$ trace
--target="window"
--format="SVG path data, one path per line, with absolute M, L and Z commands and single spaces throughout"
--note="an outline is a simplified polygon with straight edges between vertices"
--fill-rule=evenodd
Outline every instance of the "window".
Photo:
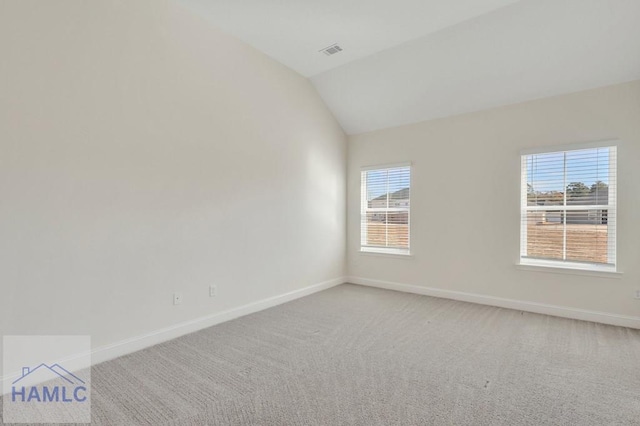
M 617 150 L 615 146 L 592 145 L 586 148 L 549 152 L 526 154 L 521 156 L 521 264 L 564 267 L 591 270 L 616 271 L 616 160 Z
M 366 169 L 361 172 L 361 251 L 409 255 L 410 244 L 410 165 L 405 165 L 391 166 Z

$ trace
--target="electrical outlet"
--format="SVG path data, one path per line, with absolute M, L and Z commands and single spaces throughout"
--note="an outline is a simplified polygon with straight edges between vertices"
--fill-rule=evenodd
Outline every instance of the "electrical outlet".
M 209 288 L 209 296 L 212 297 L 216 297 L 217 295 L 217 286 L 215 285 L 210 285 Z
M 640 290 L 636 290 L 634 294 L 634 298 L 636 299 L 640 299 Z
M 175 292 L 173 296 L 173 303 L 174 305 L 178 305 L 182 303 L 183 299 L 182 293 L 176 292 Z

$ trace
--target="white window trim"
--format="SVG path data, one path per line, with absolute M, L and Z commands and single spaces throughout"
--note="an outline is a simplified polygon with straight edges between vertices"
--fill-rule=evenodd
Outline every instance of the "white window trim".
M 549 269 L 550 272 L 583 272 L 587 274 L 599 274 L 605 276 L 621 274 L 618 270 L 617 258 L 617 161 L 619 145 L 619 140 L 608 140 L 580 143 L 576 143 L 551 147 L 540 147 L 520 151 L 521 161 L 521 184 L 520 189 L 521 193 L 520 206 L 521 217 L 520 248 L 520 259 L 518 265 L 520 269 L 537 270 Z M 530 155 L 555 153 L 596 148 L 614 148 L 610 151 L 609 196 L 607 206 L 600 205 L 594 206 L 587 205 L 583 206 L 528 206 L 527 191 L 526 156 Z M 614 237 L 608 240 L 608 264 L 601 264 L 584 262 L 575 262 L 563 260 L 539 259 L 526 257 L 527 250 L 526 211 L 545 210 L 556 210 L 560 211 L 594 209 L 601 209 L 605 207 L 611 214 L 608 220 L 609 232 L 613 233 Z M 616 170 L 610 170 L 615 166 Z
M 411 205 L 407 208 L 395 208 L 390 210 L 397 211 L 408 211 L 408 249 L 388 247 L 370 246 L 363 244 L 366 240 L 366 230 L 360 224 L 361 235 L 360 240 L 359 253 L 370 255 L 387 256 L 414 257 L 411 248 Z M 360 167 L 361 193 L 360 214 L 363 215 L 362 206 L 367 203 L 367 199 L 366 182 L 362 180 L 362 172 L 374 170 L 380 170 L 406 167 L 410 167 L 410 177 L 409 182 L 411 195 L 413 187 L 413 168 L 411 162 L 402 162 L 396 163 L 373 165 Z M 387 211 L 390 209 L 369 209 L 369 211 Z M 359 222 L 362 224 L 362 217 Z
M 559 145 L 547 146 L 543 146 L 521 150 L 519 155 L 551 154 L 568 151 L 600 148 L 613 147 L 618 147 L 620 142 L 619 140 L 609 139 L 607 140 L 603 140 L 586 142 L 582 142 Z
M 358 252 L 362 255 L 369 255 L 387 257 L 395 257 L 410 258 L 414 256 L 409 250 L 403 249 L 392 248 L 370 247 L 362 247 Z
M 623 275 L 623 273 L 619 271 L 596 270 L 572 268 L 565 265 L 560 266 L 554 265 L 546 265 L 524 264 L 515 264 L 517 269 L 526 271 L 563 274 L 568 275 L 573 275 L 595 277 L 621 279 Z
M 408 167 L 412 167 L 412 163 L 410 162 L 400 162 L 398 163 L 394 163 L 375 165 L 363 166 L 360 168 L 361 172 L 364 171 L 378 170 L 395 168 Z

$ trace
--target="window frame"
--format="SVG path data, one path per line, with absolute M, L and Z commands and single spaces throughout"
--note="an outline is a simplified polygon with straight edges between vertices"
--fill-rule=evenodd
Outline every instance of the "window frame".
M 519 265 L 527 267 L 536 267 L 556 269 L 566 269 L 579 271 L 613 273 L 618 273 L 617 252 L 617 208 L 618 204 L 617 195 L 618 152 L 619 144 L 618 140 L 601 141 L 535 148 L 521 151 L 520 156 L 521 165 L 520 170 L 521 179 L 520 190 L 520 246 Z M 571 206 L 566 204 L 566 195 L 564 205 L 554 206 L 528 206 L 527 157 L 533 155 L 560 153 L 565 153 L 575 151 L 594 149 L 609 148 L 609 176 L 608 205 L 577 205 Z M 600 263 L 553 259 L 543 259 L 527 257 L 527 213 L 531 211 L 557 211 L 562 212 L 586 210 L 604 210 L 608 210 L 607 227 L 608 234 L 613 234 L 613 238 L 609 238 L 607 251 L 608 263 Z M 566 194 L 566 181 L 564 190 Z
M 363 254 L 388 255 L 407 257 L 412 257 L 411 244 L 411 195 L 413 184 L 413 167 L 411 162 L 400 162 L 402 163 L 381 164 L 361 167 L 360 172 L 360 190 L 361 194 L 360 213 L 360 241 L 359 252 Z M 367 184 L 364 178 L 365 173 L 372 171 L 381 171 L 400 168 L 409 168 L 409 206 L 405 208 L 380 208 L 368 209 Z M 407 248 L 377 246 L 367 245 L 367 228 L 362 224 L 367 222 L 364 219 L 369 211 L 378 212 L 406 212 L 408 229 L 407 234 Z

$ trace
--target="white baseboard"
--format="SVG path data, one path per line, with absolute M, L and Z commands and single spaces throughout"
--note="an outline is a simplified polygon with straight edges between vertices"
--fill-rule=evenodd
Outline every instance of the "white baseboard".
M 157 344 L 231 320 L 288 302 L 335 286 L 346 282 L 346 277 L 339 277 L 334 279 L 312 285 L 280 295 L 254 302 L 235 308 L 191 320 L 160 329 L 111 344 L 95 348 L 91 352 L 91 364 L 93 365 L 135 352 Z M 13 380 L 20 376 L 20 372 L 5 372 L 4 376 L 0 378 L 0 385 L 9 380 Z M 69 357 L 69 360 L 88 356 L 84 353 Z M 0 388 L 0 395 L 2 395 L 2 388 Z
M 640 329 L 640 317 L 618 315 L 614 314 L 546 304 L 490 296 L 414 285 L 391 282 L 358 277 L 348 277 L 347 282 L 355 284 L 417 294 L 487 305 L 566 318 L 588 321 L 606 324 Z
M 242 306 L 181 323 L 108 345 L 96 348 L 92 351 L 91 358 L 93 365 L 135 352 L 140 350 L 181 336 L 228 321 L 310 295 L 346 282 L 346 277 L 340 277 L 309 286 L 280 295 L 247 304 Z

